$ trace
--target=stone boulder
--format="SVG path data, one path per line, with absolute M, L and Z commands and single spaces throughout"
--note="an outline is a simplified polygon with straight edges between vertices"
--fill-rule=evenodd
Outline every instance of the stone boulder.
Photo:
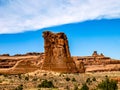
M 65 72 L 70 73 L 77 72 L 77 69 L 74 61 L 72 60 L 69 49 L 68 42 L 67 38 L 65 34 L 61 32 L 62 33 L 53 33 L 49 31 L 45 31 L 44 33 L 43 31 L 44 43 L 45 55 L 45 59 L 43 63 L 42 68 L 44 70 L 54 71 L 61 72 Z

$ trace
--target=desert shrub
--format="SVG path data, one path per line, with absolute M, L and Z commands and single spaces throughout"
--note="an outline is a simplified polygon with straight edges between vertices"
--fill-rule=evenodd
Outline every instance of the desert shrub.
M 70 81 L 70 78 L 68 77 L 64 78 L 67 80 L 65 81 Z
M 13 56 L 22 56 L 22 54 L 16 54 Z
M 74 86 L 74 90 L 79 90 L 78 86 L 75 84 Z
M 47 76 L 46 72 L 44 75 L 43 73 L 43 76 Z
M 86 84 L 87 83 L 91 81 L 90 78 L 87 78 L 86 80 Z
M 39 79 L 37 78 L 33 78 L 32 81 L 37 81 Z
M 31 52 L 30 52 L 25 54 L 26 55 L 39 55 L 43 53 Z
M 89 77 L 88 79 L 87 77 L 86 82 L 86 83 L 90 84 L 92 82 Z
M 73 80 L 71 81 L 76 82 L 76 79 L 74 78 L 71 79 Z
M 67 84 L 66 89 L 66 90 L 70 90 L 70 88 Z
M 0 80 L 0 84 L 1 83 L 4 81 Z
M 3 54 L 0 56 L 11 56 L 8 54 Z
M 8 75 L 7 74 L 3 74 L 4 77 L 8 77 Z
M 25 80 L 28 81 L 29 79 L 28 75 L 27 77 L 26 75 Z
M 80 90 L 89 90 L 89 88 L 86 83 L 84 84 L 83 85 Z
M 94 77 L 93 76 L 92 81 L 96 81 L 96 78 Z
M 52 82 L 53 81 L 49 81 L 46 80 L 42 81 L 42 83 L 38 85 L 38 88 L 53 88 L 54 86 Z
M 23 90 L 23 85 L 22 84 L 20 85 L 19 86 L 14 89 L 16 90 Z
M 100 83 L 98 84 L 97 88 L 103 90 L 117 90 L 118 88 L 117 83 L 118 82 L 114 80 L 110 80 L 107 76 L 105 79 L 106 80 L 104 80 Z
M 20 73 L 19 75 L 18 73 L 18 78 L 21 79 L 22 78 Z

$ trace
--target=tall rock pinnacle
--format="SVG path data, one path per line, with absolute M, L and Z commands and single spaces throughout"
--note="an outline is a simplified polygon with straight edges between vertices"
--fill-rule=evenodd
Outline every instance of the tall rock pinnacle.
M 63 33 L 53 33 L 49 31 L 45 31 L 44 33 L 43 31 L 44 43 L 45 55 L 45 59 L 43 63 L 42 68 L 43 70 L 47 70 L 61 72 L 77 72 L 76 66 L 74 61 L 72 60 L 69 49 L 68 42 L 66 35 Z

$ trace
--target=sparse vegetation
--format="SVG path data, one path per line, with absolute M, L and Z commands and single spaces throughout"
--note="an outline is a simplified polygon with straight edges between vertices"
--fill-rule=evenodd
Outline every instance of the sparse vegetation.
M 92 81 L 96 81 L 96 79 L 97 78 L 93 77 Z
M 36 55 L 40 55 L 45 53 L 33 52 L 29 52 L 25 54 L 16 54 L 12 56 L 23 56 Z M 4 54 L 3 53 L 3 55 L 4 55 Z M 6 55 L 6 54 L 5 53 L 5 55 Z
M 32 81 L 37 81 L 39 79 L 37 78 L 33 78 Z
M 8 54 L 3 54 L 0 56 L 11 56 Z
M 26 76 L 25 79 L 27 82 L 29 80 L 29 76 Z
M 43 76 L 47 76 L 46 72 L 44 75 L 43 73 Z
M 8 75 L 7 74 L 3 74 L 4 77 L 8 77 Z
M 79 90 L 78 85 L 75 84 L 74 86 L 74 90 Z
M 107 87 L 112 89 L 107 89 L 110 90 L 119 90 L 118 84 L 119 86 L 120 84 L 113 80 L 119 80 L 116 78 L 116 74 L 118 78 L 120 75 L 120 72 L 114 73 L 114 74 L 110 72 L 108 73 L 107 71 L 106 73 L 100 72 L 99 74 L 99 72 L 92 74 L 94 73 L 77 74 L 62 74 L 60 77 L 60 74 L 48 72 L 45 72 L 45 74 L 42 70 L 42 73 L 37 73 L 39 72 L 33 73 L 24 74 L 10 75 L 6 74 L 0 75 L 0 84 L 1 84 L 0 88 L 4 88 L 6 90 L 22 90 L 22 87 L 25 90 L 37 90 L 43 88 L 43 90 L 47 90 L 45 89 L 48 88 L 50 88 L 50 90 L 108 90 L 102 88 L 107 88 L 105 86 L 109 85 L 109 87 Z M 105 81 L 108 82 L 110 82 L 106 85 Z M 105 75 L 109 75 L 107 76 L 105 78 Z M 84 84 L 82 86 L 82 83 L 86 83 Z M 25 86 L 22 86 L 23 84 Z M 48 76 L 43 76 L 46 75 Z M 110 76 L 109 78 L 107 77 Z M 89 83 L 90 81 L 90 85 Z M 21 83 L 22 85 L 20 85 Z
M 70 78 L 68 77 L 64 78 L 67 80 L 65 81 L 70 81 Z
M 80 90 L 89 90 L 89 88 L 86 83 L 84 84 L 83 85 Z
M 30 52 L 25 54 L 26 55 L 39 55 L 43 53 L 31 52 Z
M 18 74 L 19 79 L 23 78 L 21 76 L 21 74 Z
M 118 82 L 114 80 L 110 80 L 107 76 L 105 79 L 105 80 L 100 83 L 99 83 L 97 88 L 101 90 L 117 90 L 118 88 L 117 83 Z
M 88 78 L 86 79 L 86 83 L 90 85 L 92 81 L 90 80 L 92 79 Z
M 23 90 L 23 85 L 22 84 L 20 85 L 19 86 L 14 89 L 16 90 Z
M 21 54 L 16 54 L 13 56 L 24 56 Z
M 53 82 L 51 81 L 44 80 L 43 82 L 42 80 L 42 83 L 38 85 L 38 88 L 54 88 Z
M 76 79 L 74 78 L 72 78 L 72 82 L 76 82 Z
M 66 89 L 69 90 L 70 90 L 70 88 L 67 84 Z
M 1 83 L 4 81 L 0 80 L 0 84 Z

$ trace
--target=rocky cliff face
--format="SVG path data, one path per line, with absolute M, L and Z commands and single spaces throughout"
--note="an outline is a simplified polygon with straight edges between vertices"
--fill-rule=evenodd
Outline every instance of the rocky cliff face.
M 44 70 L 48 70 L 62 72 L 77 72 L 76 66 L 74 61 L 72 60 L 69 49 L 68 45 L 68 41 L 66 35 L 63 33 L 55 33 L 57 34 L 48 31 L 44 31 L 46 32 L 43 32 L 44 41 L 45 55 L 45 59 L 43 63 L 42 68 Z
M 44 58 L 44 53 L 42 53 L 38 55 L 23 55 L 17 56 L 19 55 L 15 56 L 0 56 L 0 74 L 18 74 L 32 72 L 38 69 L 40 69 L 42 64 L 41 64 Z

